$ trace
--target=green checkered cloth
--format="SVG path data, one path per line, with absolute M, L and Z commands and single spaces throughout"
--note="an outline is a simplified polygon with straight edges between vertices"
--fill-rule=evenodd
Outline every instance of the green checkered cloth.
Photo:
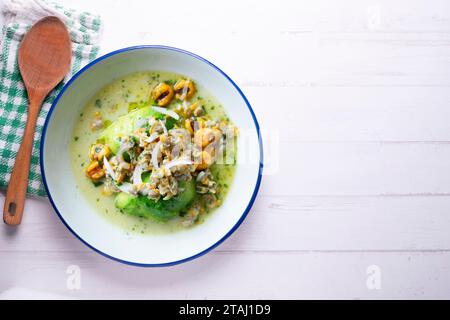
M 40 0 L 31 0 L 32 10 L 32 19 L 30 19 L 30 9 L 24 10 L 24 6 L 17 6 L 17 3 L 25 3 L 25 0 L 9 0 L 3 13 L 5 17 L 13 17 L 12 21 L 7 21 L 3 28 L 3 36 L 1 44 L 0 75 L 0 189 L 6 189 L 10 178 L 11 173 L 22 138 L 26 122 L 28 101 L 26 92 L 19 71 L 17 60 L 17 53 L 21 40 L 26 32 L 42 13 L 42 16 L 51 15 L 57 16 L 63 20 L 68 28 L 71 36 L 73 54 L 71 72 L 51 93 L 45 100 L 38 118 L 31 160 L 29 179 L 27 194 L 33 196 L 46 196 L 46 194 L 41 177 L 39 159 L 39 154 L 41 134 L 45 119 L 53 101 L 67 80 L 84 65 L 95 58 L 99 50 L 98 43 L 101 26 L 100 17 L 86 12 L 81 12 L 65 9 L 60 5 Z

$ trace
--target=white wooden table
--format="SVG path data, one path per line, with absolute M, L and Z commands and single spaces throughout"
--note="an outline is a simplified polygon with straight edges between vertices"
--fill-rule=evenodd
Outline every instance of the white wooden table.
M 199 259 L 175 267 L 148 269 L 127 266 L 106 259 L 87 248 L 66 230 L 46 200 L 27 200 L 24 222 L 16 231 L 0 225 L 0 297 L 141 298 L 347 298 L 351 299 L 390 298 L 450 298 L 450 4 L 449 0 L 243 1 L 172 1 L 64 0 L 65 5 L 102 13 L 105 24 L 101 53 L 136 44 L 167 44 L 198 53 L 224 69 L 241 87 L 249 99 L 261 124 L 266 152 L 266 171 L 256 203 L 242 227 L 220 247 Z M 67 285 L 72 265 L 78 266 L 81 273 L 80 290 Z

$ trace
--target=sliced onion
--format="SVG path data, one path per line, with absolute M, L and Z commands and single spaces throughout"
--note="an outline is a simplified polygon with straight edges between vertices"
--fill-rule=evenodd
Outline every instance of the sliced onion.
M 159 136 L 159 134 L 158 133 L 155 133 L 151 134 L 147 139 L 146 137 L 145 142 L 151 143 L 152 142 L 156 140 Z
M 155 146 L 152 151 L 151 158 L 153 167 L 156 169 L 159 169 L 158 159 L 161 149 L 161 142 L 159 141 Z
M 106 172 L 110 175 L 113 180 L 117 180 L 115 179 L 117 178 L 115 173 L 109 163 L 106 157 L 106 156 L 103 157 L 103 161 L 105 168 Z
M 182 165 L 191 165 L 194 163 L 190 160 L 184 159 L 177 159 L 179 160 L 174 160 L 167 163 L 163 166 L 167 169 L 169 169 L 175 166 Z
M 132 194 L 136 194 L 136 189 L 134 185 L 130 183 L 125 182 L 120 185 L 117 185 L 117 188 L 121 191 L 125 193 Z
M 133 147 L 133 143 L 131 141 L 127 141 L 127 142 L 122 143 L 119 148 L 117 152 L 116 156 L 119 161 L 119 162 L 123 162 L 123 153 L 127 151 Z
M 161 107 L 152 106 L 152 108 L 156 111 L 160 113 L 171 117 L 175 119 L 175 120 L 179 120 L 179 115 L 175 112 L 171 110 L 166 109 Z

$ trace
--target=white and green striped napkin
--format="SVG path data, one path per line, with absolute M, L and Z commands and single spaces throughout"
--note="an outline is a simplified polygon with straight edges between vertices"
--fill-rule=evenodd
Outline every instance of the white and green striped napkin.
M 38 118 L 33 148 L 27 193 L 32 196 L 45 196 L 46 194 L 41 177 L 39 159 L 39 148 L 41 133 L 47 114 L 52 103 L 66 81 L 84 65 L 95 58 L 99 50 L 98 46 L 102 24 L 99 16 L 64 8 L 56 3 L 39 0 L 4 0 L 3 5 L 3 11 L 4 25 L 1 43 L 0 62 L 0 189 L 6 189 L 25 127 L 28 101 L 25 89 L 19 71 L 17 60 L 17 54 L 21 39 L 34 22 L 45 16 L 53 15 L 59 17 L 67 26 L 71 35 L 73 56 L 71 70 L 63 82 L 58 85 L 45 100 Z

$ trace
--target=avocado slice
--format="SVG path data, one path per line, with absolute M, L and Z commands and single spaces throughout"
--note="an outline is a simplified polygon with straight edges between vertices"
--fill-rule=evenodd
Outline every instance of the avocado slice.
M 105 144 L 109 146 L 115 155 L 119 149 L 120 143 L 119 137 L 124 136 L 128 136 L 132 134 L 137 128 L 137 121 L 143 118 L 147 118 L 151 116 L 160 115 L 150 107 L 150 106 L 136 109 L 122 116 L 117 119 L 110 125 L 101 132 L 99 139 L 103 140 Z

